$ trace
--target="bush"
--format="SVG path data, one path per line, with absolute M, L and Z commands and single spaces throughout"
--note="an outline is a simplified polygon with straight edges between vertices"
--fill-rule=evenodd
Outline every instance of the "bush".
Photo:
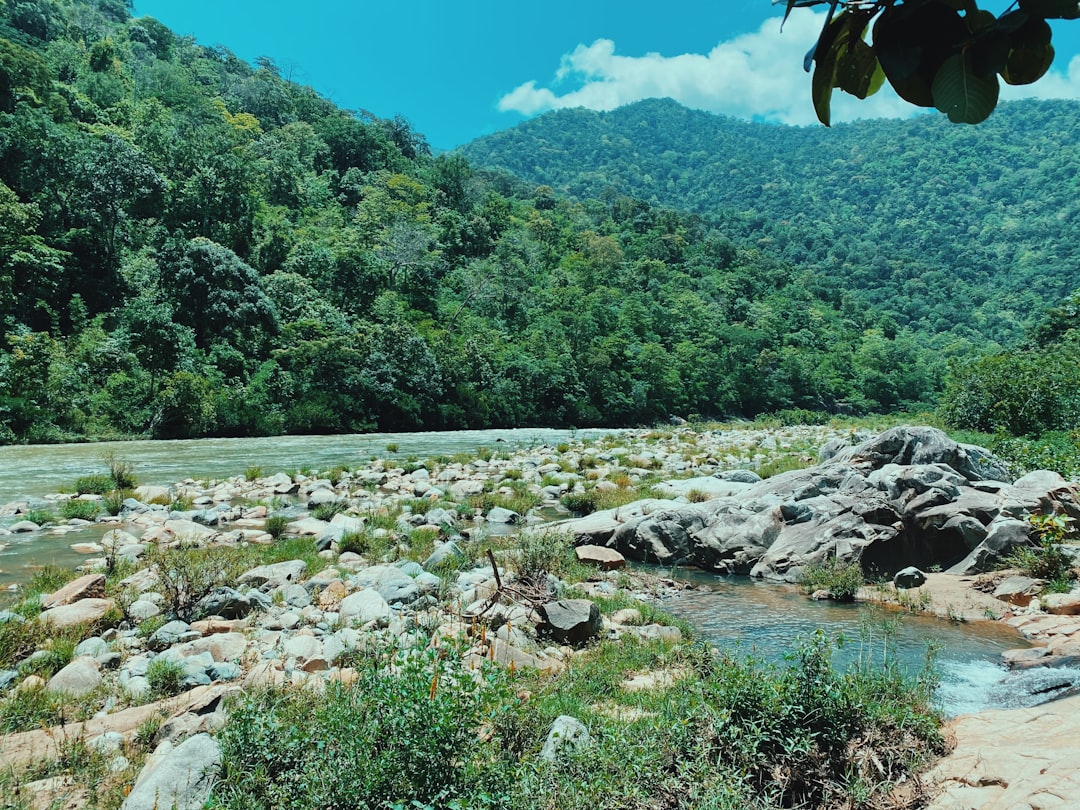
M 101 513 L 101 506 L 99 502 L 93 501 L 73 499 L 61 503 L 60 508 L 61 517 L 68 520 L 77 519 L 92 521 Z
M 228 554 L 225 550 L 212 551 L 200 548 L 185 548 L 166 550 L 155 547 L 146 555 L 147 563 L 158 575 L 157 591 L 165 598 L 167 610 L 177 618 L 189 622 L 194 618 L 193 612 L 196 604 L 217 587 L 231 584 L 243 570 L 245 562 L 241 556 Z
M 331 684 L 322 695 L 310 690 L 272 690 L 249 693 L 231 708 L 227 725 L 218 736 L 223 752 L 223 776 L 214 789 L 214 806 L 226 809 L 258 806 L 279 808 L 426 807 L 453 807 L 456 799 L 484 794 L 496 775 L 499 761 L 491 756 L 490 741 L 480 731 L 517 701 L 507 690 L 505 676 L 490 671 L 479 679 L 457 656 L 443 657 L 443 651 L 430 648 L 404 652 L 390 651 L 364 661 L 354 685 Z M 478 801 L 467 806 L 485 807 Z
M 317 520 L 328 521 L 332 519 L 335 515 L 344 511 L 346 507 L 346 503 L 340 502 L 325 503 L 315 506 L 311 511 L 311 516 Z
M 105 513 L 111 516 L 119 515 L 122 510 L 124 500 L 133 496 L 132 490 L 119 490 L 113 489 L 104 495 L 100 505 L 104 509 Z
M 184 690 L 184 667 L 178 662 L 158 656 L 149 663 L 146 672 L 146 677 L 150 687 L 150 695 L 153 700 L 175 696 Z
M 990 432 L 1001 430 L 1017 436 L 1036 436 L 1049 430 L 1070 430 L 1080 421 L 1080 368 L 1075 361 L 1075 345 L 1068 344 L 1027 351 L 1008 352 L 951 365 L 939 410 L 942 417 L 952 426 Z
M 110 475 L 116 489 L 133 489 L 139 484 L 133 472 L 133 465 L 129 462 L 117 458 L 115 454 L 110 452 L 103 455 L 103 459 L 109 467 Z
M 110 476 L 99 474 L 91 474 L 77 478 L 73 487 L 78 495 L 87 494 L 104 495 L 109 491 L 115 488 L 115 483 Z
M 289 522 L 288 517 L 280 516 L 268 516 L 265 522 L 265 531 L 271 535 L 275 539 L 280 538 L 286 530 Z
M 263 469 L 259 466 L 250 466 L 245 469 L 243 474 L 246 481 L 254 481 L 259 478 L 263 477 Z
M 820 590 L 827 590 L 833 599 L 840 601 L 852 601 L 864 583 L 864 577 L 860 564 L 854 561 L 846 562 L 833 557 L 818 563 L 809 565 L 804 568 L 799 579 L 801 585 L 810 593 Z
M 21 515 L 21 518 L 41 526 L 55 522 L 55 514 L 49 510 L 37 508 L 31 508 Z
M 1028 576 L 1045 580 L 1047 584 L 1045 590 L 1049 592 L 1068 592 L 1071 588 L 1074 577 L 1072 557 L 1061 549 L 1061 544 L 1071 535 L 1070 518 L 1064 514 L 1034 514 L 1028 517 L 1035 536 L 1035 544 L 1017 548 L 1007 559 L 1007 563 L 1015 567 Z

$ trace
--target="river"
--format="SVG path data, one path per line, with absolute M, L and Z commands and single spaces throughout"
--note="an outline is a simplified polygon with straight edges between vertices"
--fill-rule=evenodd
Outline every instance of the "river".
M 440 432 L 382 433 L 324 436 L 294 436 L 156 441 L 135 441 L 47 445 L 17 445 L 0 447 L 0 505 L 23 499 L 42 506 L 45 495 L 71 490 L 76 479 L 83 475 L 109 472 L 104 458 L 110 455 L 131 465 L 140 484 L 169 485 L 187 478 L 213 480 L 239 475 L 249 467 L 259 466 L 267 475 L 303 467 L 325 471 L 337 466 L 354 467 L 378 457 L 402 460 L 492 450 L 553 446 L 573 438 L 596 438 L 610 430 L 508 429 Z M 71 544 L 98 541 L 107 529 L 94 525 L 78 532 L 38 533 L 0 537 L 0 590 L 26 580 L 33 568 L 46 564 L 75 568 L 83 558 L 70 548 Z M 15 518 L 0 519 L 0 525 L 10 525 Z
M 1079 677 L 1077 671 L 1037 671 L 1007 676 L 999 661 L 1002 650 L 1026 645 L 1014 631 L 988 621 L 959 625 L 928 617 L 894 614 L 863 606 L 810 601 L 795 588 L 693 572 L 681 572 L 696 585 L 665 607 L 692 622 L 710 642 L 776 658 L 791 649 L 793 640 L 823 627 L 850 640 L 838 657 L 880 656 L 886 635 L 883 620 L 888 617 L 888 642 L 910 669 L 920 665 L 929 639 L 939 648 L 937 665 L 944 681 L 938 695 L 949 714 L 1039 702 L 1031 695 L 1065 677 Z M 267 474 L 304 467 L 323 471 L 339 465 L 353 467 L 377 457 L 408 459 L 475 452 L 479 449 L 528 449 L 608 432 L 525 429 L 327 436 L 299 436 L 0 447 L 0 504 L 26 498 L 36 503 L 49 494 L 69 489 L 79 475 L 108 472 L 103 457 L 109 453 L 131 465 L 140 483 L 167 485 L 186 478 L 221 479 L 240 474 L 248 467 L 258 466 Z M 38 533 L 0 537 L 0 589 L 25 580 L 34 568 L 45 563 L 74 568 L 83 558 L 70 548 L 72 543 L 97 541 L 107 528 L 95 525 L 69 534 Z

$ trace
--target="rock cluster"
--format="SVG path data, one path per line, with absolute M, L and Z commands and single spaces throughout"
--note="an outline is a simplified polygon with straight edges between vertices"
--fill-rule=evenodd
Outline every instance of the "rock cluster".
M 662 500 L 642 501 L 560 525 L 580 543 L 609 546 L 632 558 L 669 565 L 678 564 L 795 582 L 804 566 L 832 558 L 859 561 L 865 570 L 892 574 L 907 566 L 947 568 L 954 573 L 971 573 L 995 569 L 1016 546 L 1030 542 L 1029 514 L 1059 512 L 1080 519 L 1080 504 L 1075 487 L 1053 472 L 1039 471 L 1007 484 L 1005 470 L 980 448 L 958 444 L 934 428 L 898 427 L 855 446 L 826 445 L 818 465 L 756 481 L 721 476 L 723 495 L 701 503 L 677 504 Z

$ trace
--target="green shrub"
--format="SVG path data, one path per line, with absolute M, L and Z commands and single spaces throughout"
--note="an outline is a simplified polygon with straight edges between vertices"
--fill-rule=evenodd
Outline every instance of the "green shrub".
M 370 657 L 360 670 L 355 684 L 332 683 L 322 695 L 310 690 L 268 690 L 247 693 L 232 707 L 227 724 L 217 737 L 223 752 L 223 774 L 214 789 L 213 805 L 226 810 L 257 806 L 283 808 L 494 807 L 477 800 L 495 784 L 501 789 L 499 760 L 491 755 L 492 743 L 479 733 L 517 702 L 506 686 L 506 677 L 492 671 L 480 678 L 455 655 L 447 656 L 431 647 L 400 654 L 391 652 Z M 475 796 L 469 804 L 458 805 L 455 800 Z
M 28 595 L 51 594 L 76 578 L 76 574 L 74 570 L 50 564 L 46 564 L 33 573 L 25 587 L 25 591 Z
M 391 442 L 386 444 L 385 448 L 388 453 L 395 454 L 399 451 L 399 444 Z
M 820 562 L 806 566 L 802 571 L 799 582 L 809 594 L 819 590 L 827 590 L 833 599 L 840 601 L 852 601 L 866 581 L 860 563 L 853 561 L 848 562 L 832 557 Z
M 0 669 L 12 669 L 27 656 L 36 650 L 44 641 L 46 637 L 46 631 L 43 625 L 35 619 L 22 620 L 10 620 L 0 623 Z
M 133 466 L 130 462 L 119 459 L 114 453 L 110 452 L 103 455 L 103 459 L 109 467 L 110 475 L 116 489 L 133 489 L 139 484 L 133 472 Z
M 16 689 L 9 692 L 0 702 L 0 734 L 9 734 L 59 725 L 65 720 L 65 696 L 42 688 L 36 689 Z
M 260 466 L 250 466 L 245 469 L 243 475 L 246 481 L 252 482 L 259 478 L 263 477 L 263 468 Z
M 1071 589 L 1074 578 L 1072 557 L 1061 548 L 1061 544 L 1072 535 L 1071 518 L 1063 514 L 1052 513 L 1048 514 L 1033 514 L 1028 517 L 1036 540 L 1031 546 L 1022 546 L 1014 550 L 1006 562 L 1028 576 L 1046 580 L 1044 590 L 1051 592 L 1067 592 Z
M 580 580 L 590 573 L 589 569 L 579 563 L 573 551 L 569 536 L 552 530 L 529 530 L 519 535 L 519 545 L 516 555 L 516 568 L 518 579 L 528 584 L 537 585 L 543 582 L 547 574 L 570 580 Z
M 134 497 L 133 491 L 128 489 L 113 489 L 104 495 L 101 504 L 107 514 L 114 516 L 120 514 L 124 501 L 129 498 Z
M 165 550 L 154 546 L 146 556 L 147 563 L 158 575 L 157 591 L 164 597 L 166 610 L 179 619 L 189 622 L 193 620 L 193 611 L 197 603 L 217 587 L 231 585 L 239 574 L 243 572 L 246 562 L 242 554 L 232 554 L 226 549 L 183 548 Z
M 265 531 L 271 535 L 275 539 L 280 538 L 284 533 L 288 527 L 289 521 L 288 517 L 278 515 L 276 516 L 273 515 L 266 518 L 265 525 Z
M 174 696 L 183 691 L 184 667 L 178 662 L 158 656 L 151 661 L 146 670 L 146 677 L 150 687 L 151 698 L 155 700 Z
M 103 474 L 90 474 L 78 478 L 75 482 L 74 487 L 76 494 L 87 494 L 104 495 L 110 490 L 115 489 L 115 483 L 111 477 Z
M 62 502 L 60 506 L 60 513 L 61 517 L 68 520 L 77 519 L 92 521 L 101 513 L 101 506 L 99 502 L 93 501 L 73 499 Z
M 319 504 L 311 510 L 311 516 L 318 520 L 327 521 L 331 520 L 335 515 L 343 512 L 346 508 L 346 503 L 339 501 L 336 502 Z
M 20 517 L 33 523 L 43 526 L 55 522 L 56 517 L 53 512 L 47 509 L 32 508 L 24 512 Z
M 572 492 L 562 496 L 559 502 L 576 517 L 583 517 L 591 514 L 597 510 L 597 504 L 599 492 L 595 488 L 580 492 Z
M 815 462 L 812 457 L 791 454 L 787 454 L 775 458 L 769 459 L 759 465 L 756 471 L 761 478 L 768 478 L 782 473 L 807 468 Z

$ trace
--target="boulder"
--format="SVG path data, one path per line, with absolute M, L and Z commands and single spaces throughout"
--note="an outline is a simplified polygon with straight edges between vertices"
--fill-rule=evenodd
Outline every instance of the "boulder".
M 591 737 L 586 727 L 577 719 L 568 715 L 560 715 L 553 723 L 539 754 L 540 759 L 547 761 L 554 761 L 566 756 L 579 753 L 587 748 L 591 742 Z
M 64 605 L 69 605 L 82 599 L 105 599 L 105 587 L 106 577 L 102 574 L 89 574 L 72 581 L 53 593 L 43 598 L 41 604 L 44 609 L 52 608 Z
M 239 619 L 250 613 L 254 606 L 251 599 L 246 595 L 234 589 L 227 587 L 218 587 L 196 604 L 195 613 L 198 617 L 218 616 L 224 619 Z
M 265 593 L 279 587 L 299 581 L 305 572 L 307 567 L 305 562 L 301 560 L 293 560 L 256 567 L 240 575 L 237 580 L 238 584 L 248 584 L 258 588 Z
M 1058 593 L 1043 595 L 1040 599 L 1043 609 L 1048 613 L 1060 615 L 1080 615 L 1080 592 L 1073 591 L 1069 593 Z
M 42 620 L 52 624 L 54 628 L 61 629 L 100 621 L 117 607 L 112 599 L 82 599 L 71 604 L 58 606 L 45 611 L 41 615 Z
M 145 766 L 132 790 L 121 806 L 121 810 L 157 810 L 164 807 L 173 810 L 200 810 L 208 799 L 221 765 L 221 750 L 214 738 L 207 734 L 196 734 L 174 748 L 168 742 L 160 746 Z
M 1028 605 L 1034 597 L 1042 591 L 1042 581 L 1024 576 L 1017 575 L 1008 577 L 997 585 L 993 593 L 994 597 L 1017 606 L 1023 607 Z
M 585 564 L 594 566 L 604 571 L 617 570 L 626 566 L 626 558 L 616 550 L 601 546 L 589 545 L 575 547 L 575 554 L 578 560 Z
M 894 587 L 898 589 L 909 589 L 921 587 L 926 581 L 926 577 L 924 573 L 916 567 L 910 566 L 897 572 L 893 580 Z
M 364 589 L 350 595 L 341 601 L 338 611 L 339 615 L 342 620 L 363 624 L 373 621 L 387 621 L 391 615 L 391 610 L 386 600 L 376 590 Z
M 519 524 L 522 520 L 522 516 L 516 512 L 502 507 L 494 507 L 487 513 L 486 518 L 488 522 L 499 524 Z
M 75 697 L 81 697 L 93 691 L 102 683 L 102 679 L 97 662 L 92 657 L 84 656 L 73 660 L 54 675 L 48 682 L 46 688 L 53 692 L 62 692 Z
M 600 633 L 604 627 L 598 606 L 589 599 L 570 599 L 548 602 L 536 609 L 541 618 L 538 631 L 559 643 L 575 645 L 583 644 Z

